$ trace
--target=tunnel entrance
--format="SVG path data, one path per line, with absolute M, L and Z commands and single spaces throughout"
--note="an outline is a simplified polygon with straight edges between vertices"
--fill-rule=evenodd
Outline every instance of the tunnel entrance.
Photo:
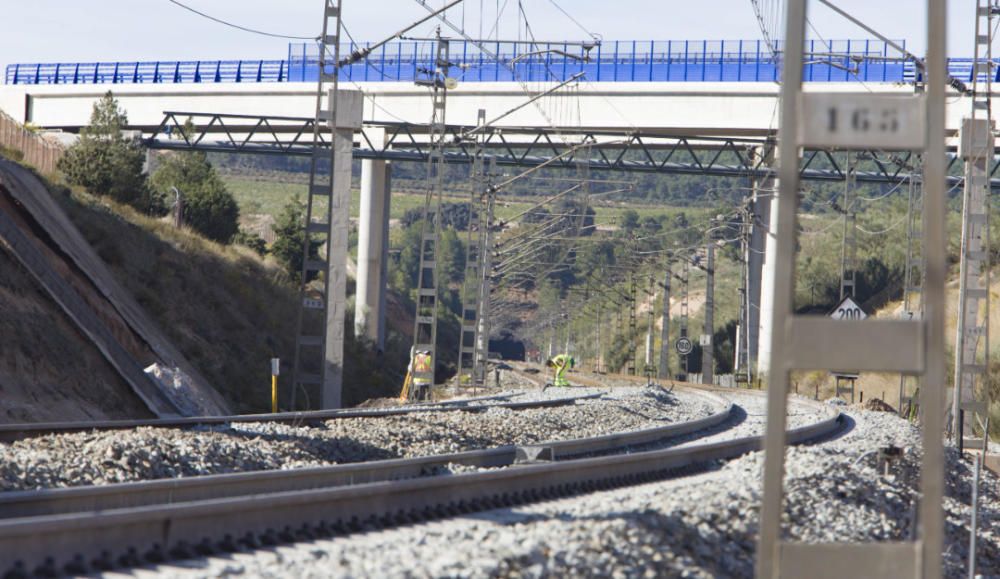
M 525 355 L 526 349 L 524 343 L 509 332 L 502 332 L 499 338 L 489 340 L 489 358 L 500 358 L 504 360 L 525 361 Z

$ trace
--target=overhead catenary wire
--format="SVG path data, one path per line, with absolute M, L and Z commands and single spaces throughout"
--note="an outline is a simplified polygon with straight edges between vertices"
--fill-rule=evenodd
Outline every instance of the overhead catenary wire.
M 183 9 L 202 17 L 220 24 L 245 32 L 275 38 L 298 40 L 317 40 L 319 35 L 307 36 L 303 36 L 289 35 L 269 32 L 240 25 L 205 13 L 183 3 L 177 0 L 166 0 L 169 2 Z

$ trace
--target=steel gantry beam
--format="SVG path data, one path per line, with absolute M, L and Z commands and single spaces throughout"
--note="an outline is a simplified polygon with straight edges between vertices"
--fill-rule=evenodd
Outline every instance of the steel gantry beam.
M 536 167 L 543 164 L 554 169 L 572 170 L 583 161 L 576 152 L 567 153 L 566 135 L 573 135 L 577 142 L 590 141 L 589 170 L 641 173 L 684 174 L 744 178 L 749 174 L 762 177 L 775 176 L 774 169 L 766 162 L 774 140 L 737 137 L 700 136 L 673 129 L 643 130 L 598 130 L 526 127 L 483 127 L 480 142 L 470 137 L 470 126 L 444 125 L 441 145 L 444 163 L 473 165 L 479 145 L 484 149 L 483 160 L 502 166 Z M 159 125 L 129 127 L 149 135 L 144 141 L 150 149 L 277 155 L 308 156 L 313 154 L 312 132 L 318 131 L 317 147 L 330 146 L 329 128 L 311 118 L 168 111 Z M 380 159 L 428 163 L 432 153 L 429 125 L 398 122 L 368 122 L 355 136 L 354 158 L 361 159 Z M 854 175 L 856 183 L 881 183 L 898 184 L 910 178 L 915 161 L 914 152 L 888 153 L 876 150 L 858 150 L 859 166 Z M 828 150 L 807 148 L 800 159 L 800 180 L 844 182 L 848 172 L 842 160 Z M 959 184 L 963 178 L 956 175 L 963 164 L 956 151 L 950 152 L 947 160 L 948 186 Z M 991 188 L 1000 189 L 1000 162 L 995 158 L 989 170 Z M 368 138 L 366 128 L 385 132 L 385 140 Z M 181 130 L 189 118 L 196 128 L 190 133 Z

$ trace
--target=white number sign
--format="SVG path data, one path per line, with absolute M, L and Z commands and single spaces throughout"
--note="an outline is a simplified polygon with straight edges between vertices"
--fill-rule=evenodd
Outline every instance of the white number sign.
M 867 318 L 867 314 L 848 296 L 838 305 L 830 315 L 830 317 L 836 320 L 863 320 Z
M 799 144 L 808 147 L 828 147 L 846 149 L 864 149 L 919 150 L 925 148 L 924 113 L 924 99 L 920 96 L 906 96 L 836 93 L 802 93 L 800 103 Z

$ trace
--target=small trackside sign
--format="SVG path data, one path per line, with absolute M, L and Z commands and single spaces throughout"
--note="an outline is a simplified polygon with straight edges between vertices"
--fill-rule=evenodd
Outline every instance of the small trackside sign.
M 858 321 L 866 319 L 868 316 L 856 302 L 848 295 L 833 311 L 830 315 L 831 318 L 837 320 L 856 320 Z

